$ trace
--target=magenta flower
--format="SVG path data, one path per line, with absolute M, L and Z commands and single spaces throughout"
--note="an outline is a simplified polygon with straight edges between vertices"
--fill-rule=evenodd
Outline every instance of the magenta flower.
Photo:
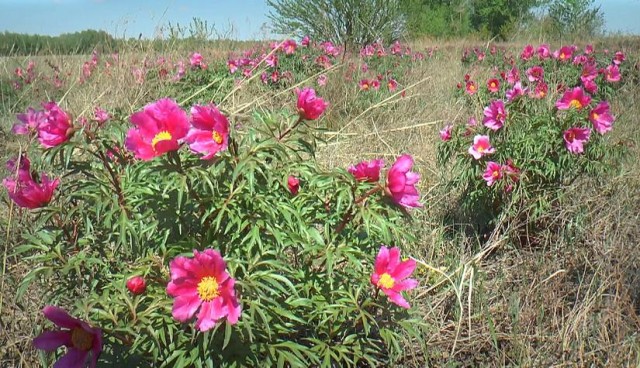
M 498 92 L 500 88 L 500 82 L 495 78 L 491 78 L 493 79 L 489 79 L 487 83 L 487 87 L 489 92 L 494 93 Z
M 618 65 L 619 65 L 626 60 L 625 54 L 620 51 L 618 51 L 614 54 L 614 58 L 612 60 L 613 64 Z
M 192 151 L 203 154 L 202 159 L 211 159 L 220 151 L 226 150 L 228 145 L 229 123 L 226 117 L 212 104 L 206 106 L 196 105 L 191 108 L 191 122 L 192 126 L 184 139 L 189 145 Z
M 492 186 L 495 182 L 501 179 L 503 175 L 502 170 L 502 166 L 494 161 L 489 161 L 482 178 L 486 181 L 488 186 Z
M 204 62 L 203 57 L 200 53 L 196 52 L 192 53 L 189 60 L 190 62 L 191 67 L 194 68 L 207 69 L 207 64 Z
M 572 127 L 564 132 L 563 137 L 565 142 L 565 146 L 571 153 L 578 154 L 582 153 L 584 150 L 584 144 L 589 140 L 590 136 L 590 128 L 584 128 Z
M 574 46 L 564 46 L 554 52 L 553 55 L 554 58 L 562 62 L 564 62 L 572 59 L 574 50 Z
M 548 91 L 548 85 L 544 82 L 541 82 L 537 83 L 534 89 L 531 94 L 531 97 L 538 99 L 542 99 L 543 98 L 547 95 Z
M 380 249 L 375 261 L 374 271 L 371 276 L 370 280 L 371 284 L 380 289 L 388 296 L 391 302 L 403 308 L 410 308 L 409 304 L 404 298 L 400 292 L 413 289 L 418 285 L 418 280 L 406 278 L 412 274 L 416 267 L 416 262 L 412 258 L 401 262 L 400 251 L 396 246 L 390 249 L 383 245 Z
M 482 156 L 495 153 L 495 148 L 491 146 L 489 138 L 487 135 L 476 135 L 474 138 L 474 142 L 472 146 L 467 151 L 477 160 L 481 158 Z
M 513 85 L 517 82 L 520 81 L 520 74 L 518 69 L 514 66 L 508 73 L 507 76 L 507 80 L 508 84 Z
M 609 105 L 607 101 L 601 101 L 589 114 L 589 119 L 592 123 L 596 131 L 601 135 L 607 132 L 612 130 L 612 126 L 615 119 L 613 115 L 611 115 Z
M 99 124 L 101 125 L 108 121 L 111 117 L 111 115 L 105 110 L 100 107 L 96 107 L 94 111 L 94 120 Z
M 298 178 L 294 176 L 289 176 L 287 179 L 287 186 L 289 190 L 294 196 L 298 193 L 300 186 L 300 182 Z
M 451 140 L 452 137 L 451 134 L 453 126 L 452 124 L 447 124 L 443 129 L 439 131 L 439 133 L 441 140 L 446 142 L 447 141 Z
M 21 156 L 18 168 L 14 159 L 7 162 L 7 167 L 10 172 L 18 174 L 15 179 L 7 178 L 3 179 L 3 184 L 7 190 L 10 198 L 20 207 L 33 209 L 46 206 L 52 199 L 53 193 L 59 184 L 59 179 L 50 180 L 46 174 L 42 173 L 40 178 L 34 178 L 30 170 L 30 162 L 26 156 Z
M 145 106 L 142 111 L 137 112 L 131 115 L 130 120 L 136 127 L 129 130 L 125 141 L 125 145 L 129 150 L 134 152 L 135 157 L 148 161 L 165 153 L 171 151 L 176 151 L 179 147 L 179 141 L 185 137 L 189 130 L 189 126 L 187 114 L 182 110 L 174 100 L 168 98 L 164 98 Z
M 484 110 L 484 116 L 483 123 L 486 127 L 495 131 L 500 129 L 504 124 L 506 119 L 507 113 L 504 106 L 504 102 L 500 100 L 493 100 Z
M 285 54 L 288 55 L 294 54 L 297 46 L 296 41 L 292 39 L 287 39 L 289 40 L 284 41 L 282 45 L 282 48 Z
M 228 68 L 230 73 L 232 74 L 236 72 L 238 68 L 238 64 L 236 60 L 233 60 L 231 59 L 227 61 L 227 66 Z
M 33 340 L 33 344 L 35 348 L 49 352 L 55 351 L 61 346 L 67 346 L 67 353 L 63 356 L 54 364 L 54 368 L 83 368 L 87 366 L 95 368 L 100 354 L 102 350 L 102 331 L 98 328 L 92 327 L 87 323 L 83 321 L 72 317 L 63 309 L 53 306 L 47 306 L 42 310 L 45 317 L 62 329 L 51 331 L 45 331 Z
M 544 69 L 540 66 L 534 66 L 528 69 L 527 69 L 526 73 L 529 81 L 531 82 L 535 82 L 542 81 L 544 78 Z
M 534 47 L 531 45 L 529 44 L 525 46 L 520 56 L 521 59 L 526 61 L 532 58 L 535 52 Z
M 582 82 L 583 88 L 584 86 L 585 91 L 593 95 L 593 94 L 597 93 L 598 87 L 598 86 L 594 80 L 585 80 Z
M 74 132 L 70 116 L 64 111 L 54 102 L 43 103 L 44 111 L 44 116 L 37 127 L 39 141 L 44 147 L 49 148 L 57 146 L 69 140 Z
M 138 295 L 143 294 L 146 290 L 146 283 L 145 279 L 141 276 L 138 276 L 140 275 L 129 278 L 126 282 L 126 286 L 129 291 L 130 292 L 134 295 Z
M 608 82 L 618 82 L 621 80 L 621 76 L 620 71 L 618 66 L 614 64 L 611 64 L 604 69 L 605 80 Z
M 387 175 L 387 192 L 395 203 L 405 207 L 422 207 L 422 203 L 418 202 L 419 198 L 419 194 L 415 186 L 415 184 L 420 180 L 420 174 L 410 171 L 413 166 L 413 158 L 409 155 L 405 154 L 400 156 L 392 166 Z
M 301 45 L 305 47 L 308 47 L 310 43 L 310 37 L 307 35 L 306 35 L 302 38 L 301 43 Z
M 194 258 L 179 256 L 170 262 L 170 269 L 171 279 L 167 287 L 167 293 L 175 298 L 172 313 L 173 317 L 180 322 L 185 322 L 193 317 L 199 309 L 195 327 L 203 332 L 211 329 L 225 317 L 230 324 L 236 324 L 242 311 L 235 293 L 235 281 L 227 272 L 225 262 L 217 250 L 207 249 L 201 252 L 194 250 Z
M 580 110 L 591 102 L 591 97 L 585 93 L 581 87 L 576 87 L 566 91 L 563 95 L 561 99 L 556 102 L 555 106 L 560 110 L 567 110 L 573 108 Z
M 315 90 L 311 88 L 305 88 L 301 90 L 296 89 L 297 99 L 297 107 L 300 117 L 306 120 L 315 120 L 319 118 L 323 113 L 329 104 L 321 98 L 316 96 Z
M 374 79 L 370 81 L 371 87 L 371 88 L 377 91 L 380 87 L 380 83 L 378 79 Z
M 527 89 L 524 89 L 519 81 L 514 84 L 512 89 L 507 90 L 505 94 L 507 98 L 508 102 L 512 102 L 522 96 L 527 92 Z
M 539 46 L 537 50 L 538 57 L 542 60 L 548 59 L 551 55 L 550 54 L 550 50 L 548 45 L 544 44 L 543 44 Z
M 354 166 L 354 165 L 349 166 L 348 171 L 350 173 L 359 181 L 373 182 L 377 182 L 379 179 L 381 170 L 384 165 L 384 161 L 381 159 L 373 159 L 375 160 L 361 162 Z
M 594 48 L 592 44 L 587 44 L 585 47 L 584 53 L 587 55 L 589 55 L 593 53 L 594 52 Z
M 363 79 L 359 81 L 358 85 L 360 90 L 365 91 L 369 90 L 371 86 L 369 80 L 365 79 Z
M 21 114 L 17 114 L 17 118 L 20 122 L 16 123 L 12 128 L 12 133 L 20 135 L 34 134 L 38 132 L 38 127 L 43 120 L 46 119 L 44 112 L 29 107 L 25 113 Z
M 595 65 L 590 63 L 586 63 L 583 67 L 580 78 L 583 83 L 588 80 L 592 81 L 596 79 L 598 75 L 598 70 Z

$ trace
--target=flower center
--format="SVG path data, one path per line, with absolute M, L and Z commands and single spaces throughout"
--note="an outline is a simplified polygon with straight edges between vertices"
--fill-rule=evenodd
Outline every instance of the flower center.
M 208 276 L 203 278 L 198 284 L 197 290 L 201 300 L 204 301 L 210 301 L 214 299 L 219 296 L 219 286 L 217 281 L 215 277 Z
M 221 144 L 223 142 L 223 138 L 221 134 L 214 130 L 212 133 L 212 138 L 217 144 Z
M 599 118 L 599 114 L 598 114 L 594 112 L 593 114 L 592 112 L 592 119 L 594 120 L 598 120 Z
M 477 151 L 480 153 L 484 153 L 485 151 L 485 147 L 483 146 L 478 146 Z
M 569 132 L 567 135 L 567 137 L 568 141 L 573 142 L 575 139 L 575 134 L 573 132 Z
M 73 347 L 79 350 L 83 351 L 87 351 L 91 349 L 93 341 L 94 336 L 82 328 L 78 327 L 71 330 L 71 340 Z
M 157 134 L 156 134 L 152 140 L 152 148 L 155 150 L 156 145 L 160 142 L 163 141 L 167 141 L 172 139 L 172 138 L 171 134 L 167 131 L 162 131 Z
M 567 58 L 566 57 L 565 53 L 560 53 L 559 58 L 563 60 L 563 59 Z
M 495 180 L 496 179 L 500 176 L 500 172 L 497 170 L 495 170 L 494 172 L 493 170 L 492 176 Z
M 573 99 L 575 100 L 571 100 L 570 104 L 570 108 L 571 107 L 578 109 L 582 108 L 582 104 L 579 100 Z
M 395 284 L 395 280 L 387 273 L 383 273 L 380 278 L 376 286 L 387 289 L 391 289 L 394 285 Z

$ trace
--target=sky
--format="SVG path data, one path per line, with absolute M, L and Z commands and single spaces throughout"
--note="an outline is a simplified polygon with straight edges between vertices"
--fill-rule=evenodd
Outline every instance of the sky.
M 271 36 L 264 28 L 270 23 L 267 16 L 269 9 L 265 0 L 0 0 L 0 31 L 6 31 L 22 33 L 56 35 L 63 33 L 70 33 L 87 29 L 104 30 L 117 37 L 138 37 L 141 33 L 144 38 L 152 38 L 157 36 L 164 25 L 164 36 L 168 35 L 166 24 L 188 26 L 195 17 L 206 21 L 220 33 L 236 39 L 263 39 Z M 620 32 L 640 35 L 640 0 L 596 0 L 604 14 L 606 30 L 610 32 Z

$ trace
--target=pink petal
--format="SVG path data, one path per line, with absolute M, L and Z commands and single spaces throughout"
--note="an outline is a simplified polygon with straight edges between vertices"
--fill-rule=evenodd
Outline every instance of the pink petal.
M 412 274 L 416 267 L 416 263 L 414 259 L 410 259 L 400 263 L 390 275 L 396 280 L 402 280 Z
M 198 295 L 183 295 L 175 298 L 172 313 L 173 317 L 180 322 L 184 322 L 190 319 L 194 315 L 198 308 L 201 304 L 201 301 Z
M 197 317 L 197 321 L 195 325 L 196 328 L 203 332 L 208 330 L 214 327 L 218 321 L 225 314 L 220 315 L 220 311 L 222 303 L 222 298 L 218 297 L 211 301 L 202 303 L 200 310 Z
M 409 309 L 410 307 L 409 303 L 405 300 L 401 294 L 396 292 L 392 290 L 388 290 L 382 289 L 385 293 L 393 303 L 401 307 Z

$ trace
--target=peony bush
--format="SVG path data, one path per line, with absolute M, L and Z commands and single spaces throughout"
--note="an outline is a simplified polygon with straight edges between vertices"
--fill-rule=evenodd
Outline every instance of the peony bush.
M 41 296 L 44 316 L 56 326 L 47 323 L 34 342 L 45 366 L 78 367 L 99 365 L 189 367 L 236 366 L 351 366 L 393 364 L 402 354 L 406 343 L 424 345 L 425 327 L 409 302 L 418 282 L 410 277 L 417 264 L 397 248 L 412 241 L 412 229 L 406 222 L 412 208 L 421 206 L 417 185 L 421 176 L 412 171 L 413 158 L 403 154 L 388 169 L 382 160 L 358 163 L 348 168 L 323 169 L 314 159 L 319 127 L 328 103 L 311 88 L 297 89 L 294 101 L 280 111 L 254 112 L 251 120 L 235 124 L 220 106 L 210 103 L 183 107 L 171 98 L 159 98 L 129 115 L 97 108 L 95 120 L 73 119 L 73 114 L 52 101 L 20 115 L 14 132 L 23 134 L 28 144 L 27 152 L 9 164 L 8 176 L 3 182 L 10 198 L 23 214 L 23 233 L 13 252 L 32 268 L 17 290 L 17 298 L 31 290 Z M 191 55 L 191 66 L 201 70 L 212 67 L 199 55 Z M 33 168 L 43 171 L 39 178 Z
M 469 63 L 493 63 L 493 72 L 485 83 L 471 70 L 457 86 L 458 95 L 468 108 L 470 115 L 461 122 L 446 125 L 440 132 L 441 139 L 437 153 L 439 166 L 452 174 L 447 177 L 447 189 L 458 195 L 462 215 L 482 231 L 495 225 L 502 214 L 511 220 L 517 220 L 516 215 L 527 223 L 534 224 L 557 203 L 565 188 L 584 176 L 603 174 L 614 168 L 625 146 L 609 135 L 615 127 L 615 113 L 611 103 L 622 88 L 621 68 L 625 57 L 620 51 L 611 56 L 605 52 L 598 52 L 590 45 L 581 53 L 576 46 L 564 46 L 552 52 L 547 44 L 535 48 L 528 44 L 518 57 L 492 47 L 487 58 L 482 50 L 474 49 L 475 60 L 467 50 L 462 60 Z

